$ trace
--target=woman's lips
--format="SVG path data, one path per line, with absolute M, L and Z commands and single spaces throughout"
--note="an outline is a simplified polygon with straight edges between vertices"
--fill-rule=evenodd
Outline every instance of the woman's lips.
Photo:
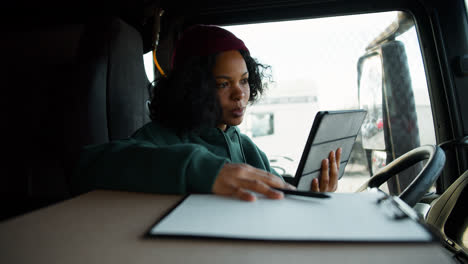
M 233 110 L 231 112 L 234 117 L 241 117 L 243 116 L 245 111 L 245 107 L 240 107 L 242 108 L 236 108 Z

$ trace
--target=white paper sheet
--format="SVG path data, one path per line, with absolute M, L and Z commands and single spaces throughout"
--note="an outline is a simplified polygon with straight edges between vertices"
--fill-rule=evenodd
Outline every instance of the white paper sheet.
M 191 195 L 150 230 L 151 235 L 197 236 L 208 237 L 265 240 L 322 241 L 394 241 L 398 242 L 421 241 L 430 241 L 432 236 L 423 226 L 409 218 L 395 220 L 389 212 L 389 204 L 378 204 L 377 200 L 383 194 L 375 193 L 331 193 L 331 198 L 323 199 L 286 195 L 283 200 L 272 200 L 259 196 L 256 202 L 247 202 L 231 198 L 212 195 Z

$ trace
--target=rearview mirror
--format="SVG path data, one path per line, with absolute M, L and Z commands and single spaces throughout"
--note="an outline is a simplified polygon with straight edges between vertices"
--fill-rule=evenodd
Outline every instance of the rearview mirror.
M 379 163 L 385 165 L 407 152 L 420 146 L 419 132 L 412 84 L 405 47 L 401 41 L 390 40 L 374 46 L 363 56 L 358 60 L 358 95 L 360 108 L 367 109 L 368 114 L 361 129 L 363 148 L 365 149 L 371 173 L 374 174 L 380 167 L 374 159 L 376 152 L 380 152 L 379 157 L 386 156 L 386 161 Z M 412 167 L 399 174 L 394 182 L 389 182 L 389 189 L 392 194 L 398 194 L 410 184 L 422 167 L 421 163 Z
M 378 53 L 372 53 L 362 58 L 360 80 L 359 85 L 359 100 L 360 108 L 367 110 L 367 115 L 361 128 L 362 142 L 364 149 L 381 150 L 385 150 L 385 142 L 383 128 L 383 118 L 382 95 L 383 85 L 382 62 Z

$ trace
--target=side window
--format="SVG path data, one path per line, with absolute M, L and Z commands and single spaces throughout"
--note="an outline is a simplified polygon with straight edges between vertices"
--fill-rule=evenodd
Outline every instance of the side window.
M 155 76 L 154 69 L 155 69 L 153 59 L 152 51 L 149 52 L 143 55 L 144 64 L 146 73 L 147 76 L 149 81 L 151 82 L 154 80 Z
M 467 14 L 468 17 L 468 0 L 465 0 L 465 7 Z
M 390 49 L 398 59 L 394 64 L 379 53 L 379 45 L 372 48 L 370 44 L 397 22 L 402 16 L 402 12 L 384 12 L 378 13 L 256 24 L 229 26 L 224 27 L 244 40 L 255 58 L 261 63 L 271 66 L 273 81 L 264 95 L 258 102 L 248 108 L 244 122 L 240 126 L 241 131 L 250 136 L 253 140 L 269 157 L 271 165 L 280 173 L 286 176 L 294 176 L 310 129 L 316 112 L 320 110 L 335 110 L 368 108 L 368 115 L 359 135 L 339 187 L 339 192 L 352 192 L 383 166 L 403 153 L 396 153 L 390 146 L 405 144 L 399 141 L 405 137 L 389 138 L 389 127 L 397 127 L 403 119 L 389 118 L 387 102 L 399 101 L 402 96 L 412 107 L 402 108 L 403 113 L 398 113 L 411 125 L 401 129 L 410 129 L 415 136 L 411 139 L 411 146 L 417 146 L 428 143 L 435 144 L 434 129 L 428 91 L 417 32 L 411 19 L 406 21 L 409 29 L 402 32 L 394 39 L 396 48 Z M 396 83 L 401 80 L 407 84 L 399 95 L 386 93 L 392 80 Z M 390 68 L 401 67 L 397 64 L 406 65 L 406 70 L 403 75 L 387 74 Z M 389 191 L 396 193 L 404 187 L 405 181 L 396 181 L 403 186 L 389 186 Z

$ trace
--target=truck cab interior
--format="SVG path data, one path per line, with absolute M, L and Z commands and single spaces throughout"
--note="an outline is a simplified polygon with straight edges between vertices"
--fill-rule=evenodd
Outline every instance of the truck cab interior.
M 6 221 L 78 196 L 70 179 L 82 147 L 128 137 L 137 129 L 150 121 L 147 105 L 150 84 L 169 70 L 175 41 L 184 29 L 195 24 L 212 24 L 225 27 L 239 36 L 273 69 L 273 79 L 278 78 L 264 98 L 251 111 L 242 130 L 270 156 L 270 162 L 285 178 L 292 177 L 315 111 L 364 108 L 369 111 L 340 184 L 343 192 L 360 191 L 379 186 L 390 194 L 399 196 L 421 214 L 422 218 L 441 236 L 443 245 L 460 261 L 467 261 L 468 243 L 468 178 L 468 103 L 468 12 L 466 0 L 439 1 L 433 0 L 334 0 L 308 1 L 302 0 L 214 1 L 144 0 L 134 1 L 57 2 L 53 1 L 25 2 L 5 9 L 1 45 L 2 49 L 3 107 L 6 122 L 2 133 L 6 143 L 2 182 L 0 186 L 0 221 Z M 336 37 L 331 43 L 319 34 Z M 284 142 L 289 144 L 274 144 L 276 149 L 270 150 L 271 142 Z M 282 71 L 290 75 L 283 81 L 280 77 Z M 301 83 L 307 77 L 311 83 Z M 299 69 L 288 72 L 294 66 Z

